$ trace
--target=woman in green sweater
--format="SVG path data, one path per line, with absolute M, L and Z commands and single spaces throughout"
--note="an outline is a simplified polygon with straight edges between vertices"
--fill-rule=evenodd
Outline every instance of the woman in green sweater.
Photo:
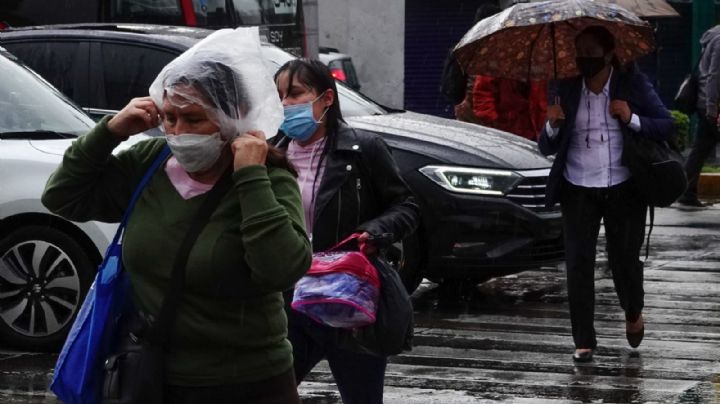
M 269 147 L 261 131 L 238 132 L 251 105 L 242 78 L 233 68 L 234 61 L 216 54 L 205 58 L 197 56 L 169 66 L 159 75 L 159 103 L 148 97 L 134 99 L 115 116 L 104 118 L 91 132 L 75 141 L 66 152 L 62 164 L 49 179 L 42 201 L 49 210 L 74 221 L 119 221 L 137 184 L 166 143 L 174 153 L 153 176 L 135 207 L 127 225 L 123 243 L 123 263 L 131 281 L 135 306 L 144 313 L 158 314 L 172 270 L 172 264 L 190 220 L 214 184 L 224 175 L 230 175 L 233 187 L 225 194 L 192 248 L 187 262 L 185 283 L 166 355 L 165 402 L 171 403 L 299 403 L 281 291 L 291 288 L 311 265 L 311 248 L 304 229 L 302 204 L 294 173 L 281 153 Z M 143 141 L 113 156 L 113 149 L 134 134 L 161 125 L 167 136 Z

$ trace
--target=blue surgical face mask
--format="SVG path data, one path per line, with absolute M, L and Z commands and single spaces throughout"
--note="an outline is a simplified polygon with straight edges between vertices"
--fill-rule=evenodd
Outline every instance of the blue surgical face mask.
M 289 105 L 284 107 L 284 120 L 280 127 L 280 129 L 285 135 L 294 140 L 303 141 L 308 139 L 314 134 L 328 109 L 327 108 L 319 120 L 315 120 L 313 113 L 313 105 L 322 95 L 310 102 L 301 104 Z

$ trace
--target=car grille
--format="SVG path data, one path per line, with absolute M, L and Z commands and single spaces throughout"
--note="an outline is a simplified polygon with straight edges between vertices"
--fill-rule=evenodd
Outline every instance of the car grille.
M 520 171 L 516 172 L 524 178 L 505 196 L 511 201 L 536 212 L 556 211 L 558 207 L 545 208 L 545 195 L 550 169 L 540 169 L 538 170 Z
M 541 261 L 545 262 L 555 260 L 561 260 L 564 256 L 564 245 L 562 237 L 558 237 L 553 239 L 536 241 L 531 247 L 530 254 L 533 260 Z

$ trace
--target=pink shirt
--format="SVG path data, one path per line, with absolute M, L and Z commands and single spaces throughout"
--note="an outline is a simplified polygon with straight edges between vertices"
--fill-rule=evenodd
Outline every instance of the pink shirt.
M 191 178 L 187 172 L 182 167 L 173 155 L 167 162 L 165 166 L 165 171 L 170 181 L 181 196 L 186 200 L 207 192 L 212 189 L 214 184 L 207 184 L 199 182 Z
M 314 217 L 315 197 L 319 188 L 323 176 L 325 165 L 325 159 L 318 171 L 318 166 L 326 138 L 325 137 L 313 143 L 306 146 L 301 146 L 295 141 L 291 141 L 288 146 L 287 153 L 288 160 L 292 163 L 298 174 L 298 181 L 302 198 L 307 233 L 311 236 L 314 222 Z

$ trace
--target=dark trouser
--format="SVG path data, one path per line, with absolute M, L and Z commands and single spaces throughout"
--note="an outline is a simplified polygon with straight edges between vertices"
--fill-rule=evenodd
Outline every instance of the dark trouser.
M 182 386 L 165 386 L 165 403 L 172 404 L 300 404 L 293 368 L 280 375 L 256 382 L 229 385 L 200 387 Z
M 594 305 L 595 301 L 594 274 L 597 240 L 602 218 L 605 228 L 608 262 L 612 274 L 616 292 L 627 319 L 633 321 L 641 314 L 644 299 L 643 280 L 643 264 L 638 258 L 644 240 L 645 222 L 647 207 L 640 197 L 632 179 L 620 184 L 607 188 L 588 188 L 576 186 L 566 182 L 561 195 L 561 205 L 565 239 L 568 294 L 573 337 L 576 348 L 595 348 L 597 344 L 594 326 Z
M 703 114 L 698 114 L 698 124 L 695 139 L 685 167 L 688 179 L 688 187 L 684 195 L 681 199 L 697 199 L 697 189 L 700 173 L 705 161 L 716 145 L 718 140 L 717 128 L 714 122 L 709 121 Z
M 388 358 L 354 352 L 337 346 L 337 330 L 319 324 L 299 313 L 292 311 L 289 314 L 289 331 L 288 338 L 292 342 L 297 383 L 299 384 L 318 362 L 325 358 L 328 362 L 344 404 L 381 404 L 383 399 L 384 375 Z

